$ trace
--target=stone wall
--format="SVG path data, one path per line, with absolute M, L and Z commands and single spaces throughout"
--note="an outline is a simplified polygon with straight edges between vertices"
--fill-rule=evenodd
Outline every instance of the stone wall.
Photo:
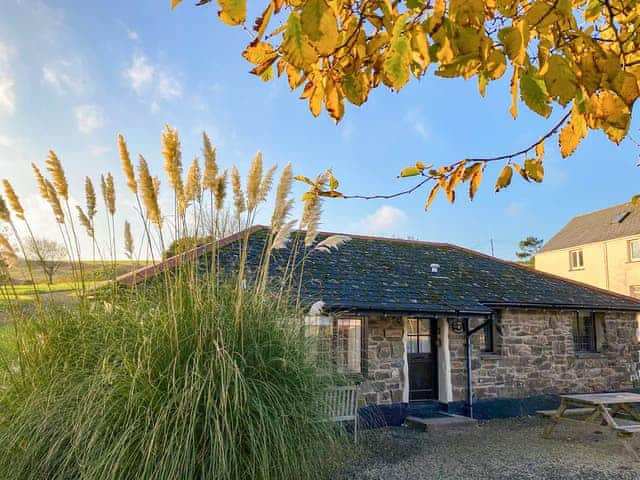
M 369 316 L 367 320 L 366 335 L 367 350 L 366 355 L 366 371 L 361 388 L 361 403 L 368 405 L 386 405 L 402 402 L 404 378 L 403 368 L 404 364 L 403 319 L 398 317 Z
M 546 394 L 607 391 L 632 388 L 631 375 L 638 370 L 638 343 L 636 335 L 637 322 L 634 313 L 609 313 L 597 314 L 599 353 L 587 354 L 575 353 L 571 324 L 576 312 L 570 311 L 505 309 L 496 316 L 495 354 L 480 354 L 479 336 L 473 337 L 472 371 L 474 399 L 515 398 Z M 453 401 L 466 400 L 466 360 L 464 335 L 449 331 Z M 478 325 L 480 319 L 473 322 Z

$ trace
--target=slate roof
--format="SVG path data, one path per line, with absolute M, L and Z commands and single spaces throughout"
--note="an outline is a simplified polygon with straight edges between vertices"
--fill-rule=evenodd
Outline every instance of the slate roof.
M 540 252 L 569 248 L 581 245 L 635 235 L 640 235 L 640 210 L 629 203 L 624 203 L 596 211 L 576 216 L 556 234 L 541 248 Z
M 303 302 L 309 305 L 321 299 L 327 309 L 376 311 L 377 312 L 490 314 L 493 308 L 513 306 L 518 307 L 640 311 L 640 300 L 571 281 L 450 244 L 349 235 L 352 239 L 329 253 L 314 250 L 307 255 L 304 264 L 301 295 Z M 304 253 L 302 248 L 295 249 L 297 235 L 301 239 L 302 233 L 297 233 L 286 248 L 274 251 L 270 272 L 276 279 L 294 256 L 298 262 Z M 268 228 L 254 226 L 250 236 L 248 259 L 248 267 L 255 270 L 262 257 Z M 239 252 L 238 235 L 220 242 L 218 247 L 219 265 L 233 268 L 237 264 Z M 164 267 L 160 264 L 120 277 L 122 284 L 136 283 L 155 274 Z M 208 247 L 200 247 L 182 257 L 207 259 Z M 432 273 L 430 266 L 433 262 L 440 265 L 438 273 Z M 322 233 L 317 237 L 320 241 L 334 233 Z

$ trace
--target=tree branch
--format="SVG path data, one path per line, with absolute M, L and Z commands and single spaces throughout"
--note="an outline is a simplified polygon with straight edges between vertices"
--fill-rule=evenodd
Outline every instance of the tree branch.
M 487 157 L 469 158 L 452 163 L 446 169 L 451 173 L 462 161 L 471 162 L 482 162 L 486 163 L 506 160 L 509 162 L 518 156 L 525 155 L 536 148 L 539 143 L 555 135 L 562 126 L 570 117 L 572 111 L 569 111 L 548 131 L 532 144 L 516 152 L 492 157 Z M 388 194 L 365 195 L 359 194 L 349 195 L 345 195 L 341 198 L 352 199 L 362 199 L 366 200 L 383 199 L 390 199 L 411 194 L 432 180 L 437 180 L 435 176 L 422 173 L 423 179 L 408 189 L 394 193 Z

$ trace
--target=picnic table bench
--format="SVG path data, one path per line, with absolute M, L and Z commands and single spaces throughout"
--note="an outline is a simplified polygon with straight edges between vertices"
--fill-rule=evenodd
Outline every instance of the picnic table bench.
M 583 425 L 596 424 L 608 427 L 615 432 L 625 448 L 633 455 L 636 460 L 640 461 L 640 456 L 630 443 L 634 434 L 640 432 L 640 412 L 633 407 L 634 404 L 640 404 L 640 394 L 628 392 L 619 393 L 560 395 L 560 404 L 557 410 L 544 410 L 536 412 L 548 418 L 549 422 L 543 435 L 546 439 L 550 437 L 558 423 L 563 423 Z

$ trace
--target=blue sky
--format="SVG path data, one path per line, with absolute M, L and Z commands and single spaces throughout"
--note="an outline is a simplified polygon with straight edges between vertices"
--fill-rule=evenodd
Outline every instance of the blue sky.
M 217 20 L 214 6 L 195 8 L 188 1 L 172 12 L 165 1 L 151 0 L 98 2 L 5 0 L 0 21 L 0 176 L 13 180 L 42 234 L 56 233 L 42 211 L 30 173 L 30 162 L 42 164 L 50 147 L 59 154 L 74 185 L 72 195 L 82 199 L 82 180 L 86 174 L 96 179 L 101 172 L 112 171 L 121 179 L 115 134 L 124 133 L 132 154 L 143 153 L 155 171 L 161 171 L 160 133 L 165 122 L 180 129 L 185 163 L 200 152 L 200 133 L 204 128 L 218 147 L 218 158 L 222 166 L 237 165 L 244 172 L 256 151 L 262 150 L 266 164 L 292 162 L 296 173 L 312 176 L 331 166 L 346 193 L 391 193 L 409 186 L 412 180 L 395 178 L 400 169 L 419 160 L 439 165 L 470 156 L 488 156 L 515 151 L 533 142 L 563 114 L 557 106 L 550 119 L 542 119 L 520 105 L 521 116 L 515 121 L 509 116 L 508 80 L 491 83 L 485 98 L 479 96 L 475 81 L 439 79 L 430 75 L 395 94 L 379 87 L 362 108 L 347 106 L 345 119 L 336 126 L 325 114 L 314 119 L 297 92 L 291 94 L 285 79 L 265 83 L 247 73 L 250 67 L 240 55 L 249 37 L 243 30 L 226 27 Z M 488 170 L 477 198 L 470 203 L 461 190 L 454 205 L 439 197 L 428 213 L 422 211 L 427 191 L 391 201 L 336 200 L 325 203 L 323 229 L 444 241 L 487 252 L 493 237 L 497 256 L 512 258 L 519 240 L 531 234 L 547 239 L 574 215 L 625 201 L 640 190 L 639 149 L 629 140 L 616 147 L 599 132 L 591 132 L 571 158 L 561 160 L 555 140 L 546 146 L 545 181 L 539 185 L 515 179 L 511 187 L 497 194 L 492 191 L 498 165 Z M 121 219 L 135 216 L 131 200 L 121 187 Z M 630 132 L 639 137 L 636 120 Z

